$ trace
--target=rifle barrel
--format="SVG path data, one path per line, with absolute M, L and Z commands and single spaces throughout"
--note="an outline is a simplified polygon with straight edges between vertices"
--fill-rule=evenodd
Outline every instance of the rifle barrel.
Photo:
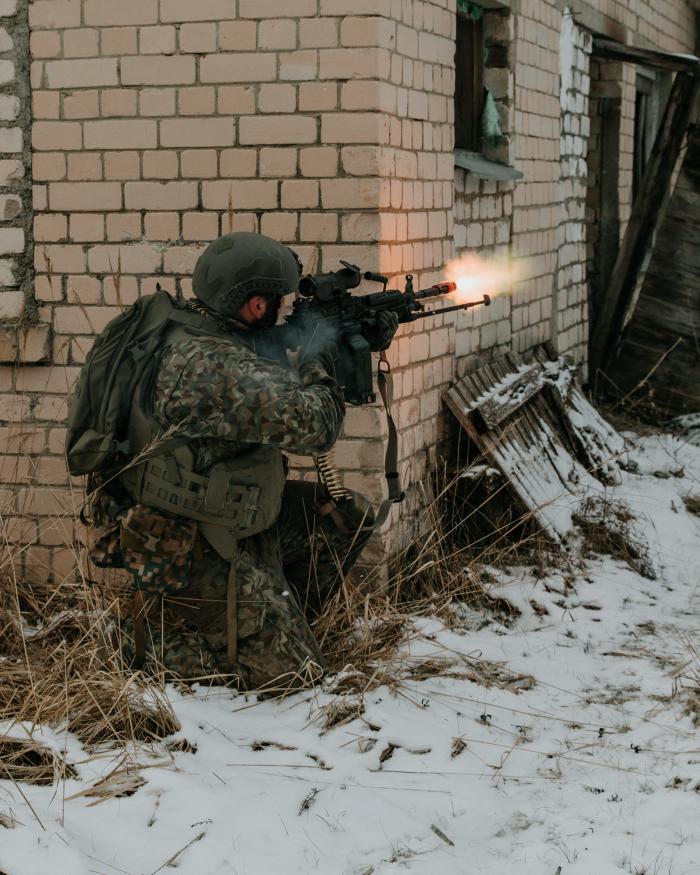
M 415 299 L 418 300 L 434 297 L 442 296 L 450 293 L 456 291 L 458 284 L 451 282 L 442 283 L 436 284 L 426 289 L 423 289 L 415 292 Z

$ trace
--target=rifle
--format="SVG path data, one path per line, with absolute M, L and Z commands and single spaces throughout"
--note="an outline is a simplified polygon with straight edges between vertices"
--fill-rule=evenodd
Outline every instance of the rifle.
M 388 277 L 370 271 L 362 272 L 358 266 L 342 260 L 343 269 L 323 274 L 303 276 L 299 284 L 299 296 L 293 303 L 291 313 L 285 317 L 285 324 L 269 329 L 256 343 L 259 354 L 278 358 L 274 351 L 297 349 L 307 344 L 311 338 L 321 336 L 335 341 L 338 347 L 335 376 L 344 393 L 346 402 L 354 406 L 372 403 L 376 397 L 373 389 L 371 347 L 368 339 L 376 329 L 378 313 L 389 311 L 396 313 L 400 324 L 489 303 L 491 298 L 486 294 L 478 301 L 445 307 L 435 310 L 425 310 L 423 301 L 441 297 L 456 290 L 456 283 L 439 283 L 425 289 L 414 290 L 412 274 L 406 275 L 404 291 L 387 289 Z M 357 287 L 362 278 L 382 284 L 381 291 L 360 296 L 351 294 L 349 290 Z

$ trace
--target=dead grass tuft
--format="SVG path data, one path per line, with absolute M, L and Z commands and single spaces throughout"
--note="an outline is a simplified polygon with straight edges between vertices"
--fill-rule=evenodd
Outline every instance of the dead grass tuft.
M 23 738 L 4 735 L 0 738 L 0 776 L 8 778 L 13 781 L 41 785 L 50 785 L 66 778 L 76 777 L 76 772 L 60 754 L 51 748 L 41 744 L 30 737 Z

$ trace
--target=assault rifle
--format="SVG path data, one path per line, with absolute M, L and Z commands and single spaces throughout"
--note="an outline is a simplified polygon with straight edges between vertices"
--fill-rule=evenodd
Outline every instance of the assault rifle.
M 399 324 L 490 303 L 490 297 L 486 294 L 478 301 L 425 311 L 423 301 L 444 296 L 456 290 L 456 283 L 439 283 L 426 289 L 414 290 L 412 274 L 406 275 L 404 291 L 387 289 L 388 277 L 370 271 L 362 272 L 358 266 L 342 260 L 342 270 L 318 275 L 307 275 L 299 281 L 299 296 L 293 303 L 291 313 L 285 317 L 285 323 L 269 329 L 255 346 L 261 354 L 275 357 L 274 350 L 293 350 L 305 346 L 312 337 L 328 337 L 337 343 L 336 379 L 343 388 L 346 402 L 354 406 L 374 402 L 371 348 L 368 340 L 376 329 L 378 313 L 388 311 L 397 313 Z M 351 294 L 349 290 L 357 287 L 362 278 L 382 284 L 382 291 L 359 296 Z

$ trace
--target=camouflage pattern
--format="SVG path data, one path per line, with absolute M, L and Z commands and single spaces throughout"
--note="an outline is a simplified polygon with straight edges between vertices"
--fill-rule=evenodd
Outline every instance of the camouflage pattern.
M 244 689 L 287 688 L 316 679 L 322 674 L 323 659 L 310 625 L 324 601 L 338 588 L 342 571 L 349 570 L 369 535 L 372 512 L 360 496 L 342 506 L 343 532 L 328 515 L 319 514 L 316 483 L 287 482 L 280 515 L 274 526 L 237 543 L 234 561 L 238 599 L 238 665 L 227 665 L 226 596 L 230 565 L 199 536 L 191 552 L 186 588 L 150 599 L 147 640 L 150 662 L 185 678 L 230 682 Z M 239 324 L 217 319 L 239 335 L 238 344 L 219 337 L 194 336 L 165 348 L 153 386 L 153 412 L 161 427 L 186 437 L 195 457 L 194 472 L 207 476 L 212 466 L 262 445 L 302 455 L 315 455 L 330 449 L 337 439 L 344 413 L 343 393 L 320 359 L 309 358 L 299 366 L 298 375 L 284 365 L 257 356 L 254 349 L 254 332 L 246 332 Z M 150 566 L 133 560 L 132 571 L 149 576 L 152 589 L 157 589 L 152 558 Z M 129 652 L 130 624 L 123 629 Z M 130 548 L 143 555 L 143 541 Z M 107 512 L 106 526 L 115 518 Z
M 95 529 L 89 544 L 89 554 L 93 563 L 99 567 L 116 567 L 125 569 L 130 573 L 133 587 L 149 593 L 175 593 L 189 584 L 189 569 L 197 538 L 197 527 L 194 521 L 178 518 L 169 518 L 143 505 L 117 509 L 112 522 Z
M 310 625 L 359 555 L 370 532 L 373 515 L 366 501 L 358 495 L 340 509 L 346 531 L 341 531 L 328 515 L 322 516 L 318 509 L 319 487 L 313 483 L 289 481 L 285 488 L 283 507 L 276 526 L 241 542 L 234 562 L 237 578 L 238 604 L 238 664 L 230 669 L 227 662 L 226 596 L 229 565 L 206 545 L 202 557 L 193 559 L 189 570 L 190 584 L 184 591 L 149 604 L 147 642 L 148 662 L 154 669 L 160 665 L 183 678 L 213 682 L 228 682 L 242 689 L 285 690 L 316 680 L 323 672 L 323 658 Z M 130 625 L 124 629 L 128 640 L 131 630 Z

